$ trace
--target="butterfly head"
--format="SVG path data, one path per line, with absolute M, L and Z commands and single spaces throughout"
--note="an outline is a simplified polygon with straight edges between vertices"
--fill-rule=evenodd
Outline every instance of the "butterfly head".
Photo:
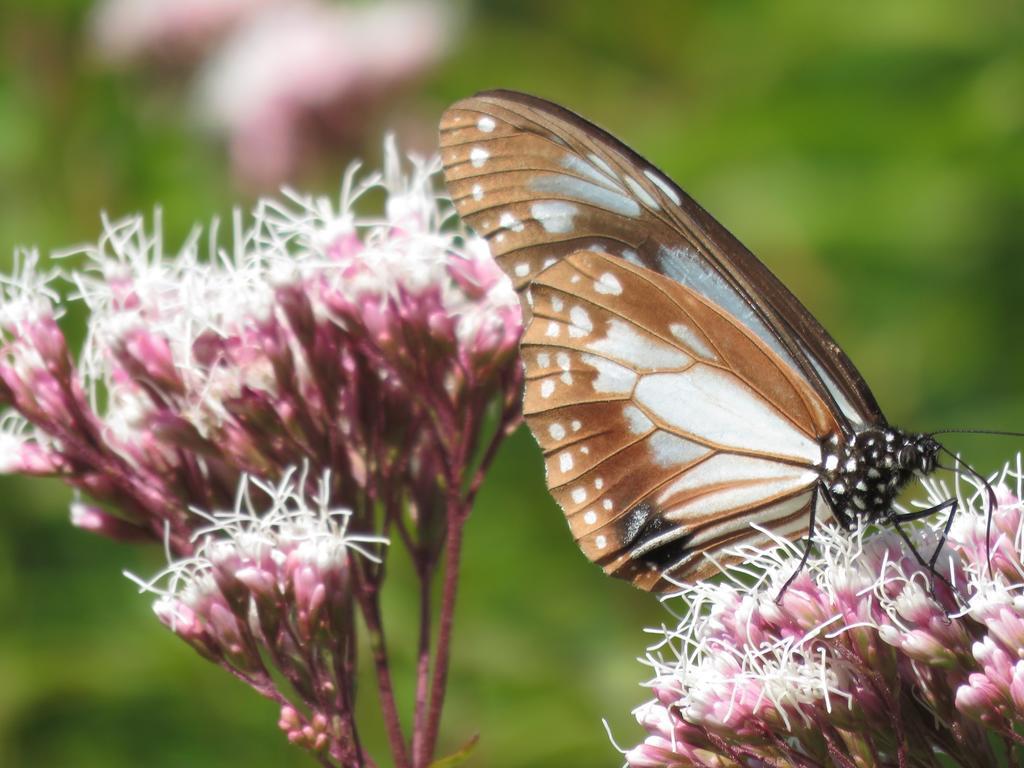
M 931 435 L 903 435 L 903 443 L 897 453 L 897 463 L 904 472 L 920 476 L 928 475 L 935 470 L 937 463 L 937 456 L 942 447 Z

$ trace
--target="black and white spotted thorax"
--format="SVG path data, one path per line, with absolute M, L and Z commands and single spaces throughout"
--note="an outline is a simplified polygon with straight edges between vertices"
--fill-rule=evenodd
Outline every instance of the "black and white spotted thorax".
M 848 441 L 834 435 L 822 444 L 822 491 L 841 524 L 848 528 L 854 527 L 858 518 L 873 522 L 891 515 L 893 502 L 900 491 L 913 477 L 930 474 L 935 468 L 940 444 L 929 435 L 908 434 L 892 428 L 873 428 L 857 433 Z

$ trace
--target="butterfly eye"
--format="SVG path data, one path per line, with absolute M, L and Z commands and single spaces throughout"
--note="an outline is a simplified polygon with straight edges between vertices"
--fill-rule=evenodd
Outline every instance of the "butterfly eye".
M 915 456 L 916 452 L 915 447 L 911 444 L 907 444 L 900 448 L 897 457 L 898 464 L 901 468 L 908 469 L 912 468 L 915 463 Z
M 921 472 L 927 474 L 931 472 L 936 468 L 937 462 L 937 456 L 940 446 L 935 440 L 927 436 L 923 436 L 916 444 L 920 457 L 919 463 Z

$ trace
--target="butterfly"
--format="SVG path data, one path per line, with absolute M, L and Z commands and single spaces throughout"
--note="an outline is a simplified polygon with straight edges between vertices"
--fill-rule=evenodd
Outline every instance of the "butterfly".
M 863 377 L 825 329 L 761 261 L 663 173 L 611 135 L 561 106 L 514 91 L 488 91 L 455 103 L 442 116 L 439 139 L 446 183 L 459 216 L 488 241 L 491 252 L 519 292 L 527 322 L 520 349 L 525 371 L 524 415 L 545 456 L 547 483 L 583 553 L 607 572 L 646 590 L 665 591 L 682 582 L 704 579 L 738 558 L 724 551 L 740 545 L 773 546 L 775 540 L 807 538 L 806 561 L 816 525 L 831 521 L 851 529 L 860 521 L 893 523 L 910 544 L 899 524 L 948 508 L 947 531 L 958 503 L 953 498 L 932 509 L 896 514 L 894 498 L 912 478 L 935 471 L 942 446 L 931 435 L 905 432 L 889 425 Z

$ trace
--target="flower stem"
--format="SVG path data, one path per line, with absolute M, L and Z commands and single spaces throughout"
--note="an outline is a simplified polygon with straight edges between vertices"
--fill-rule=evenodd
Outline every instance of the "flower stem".
M 457 497 L 457 489 L 449 488 L 448 528 L 446 533 L 444 578 L 442 591 L 437 644 L 430 694 L 426 728 L 421 750 L 416 757 L 416 768 L 425 768 L 435 751 L 446 690 L 450 653 L 450 646 L 460 566 L 463 526 L 466 516 L 462 501 Z
M 424 724 L 430 680 L 430 646 L 432 626 L 431 599 L 431 591 L 433 571 L 429 568 L 421 557 L 416 565 L 420 584 L 420 629 L 418 645 L 418 660 L 412 744 L 412 750 L 417 767 L 420 763 L 420 757 L 423 753 L 425 735 Z
M 384 721 L 396 768 L 410 768 L 409 754 L 405 742 L 395 699 L 383 629 L 380 615 L 379 596 L 376 586 L 361 578 L 356 590 L 369 638 L 377 679 L 377 684 Z

